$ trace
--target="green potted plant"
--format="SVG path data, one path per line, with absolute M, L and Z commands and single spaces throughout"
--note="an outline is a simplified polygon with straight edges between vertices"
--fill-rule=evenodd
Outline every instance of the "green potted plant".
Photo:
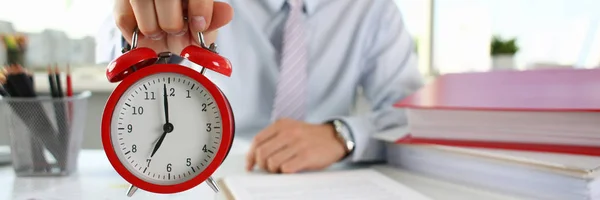
M 420 38 L 416 37 L 413 39 L 414 49 L 415 53 L 418 54 L 419 50 L 419 39 Z
M 515 69 L 515 63 L 514 59 L 515 55 L 519 50 L 516 39 L 515 38 L 507 39 L 502 38 L 499 36 L 493 36 L 491 44 L 490 51 L 492 59 L 492 68 L 496 70 L 499 69 Z

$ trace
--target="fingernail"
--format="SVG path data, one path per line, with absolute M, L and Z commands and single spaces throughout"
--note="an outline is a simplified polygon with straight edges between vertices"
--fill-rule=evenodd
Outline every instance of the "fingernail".
M 196 16 L 192 17 L 192 22 L 191 24 L 194 30 L 205 30 L 206 25 L 206 21 L 204 17 L 202 16 Z
M 172 33 L 171 35 L 179 37 L 180 36 L 181 36 L 185 35 L 188 31 L 188 29 L 186 25 L 181 31 L 176 33 Z
M 172 33 L 171 35 L 179 37 L 180 36 L 182 36 L 186 34 L 187 30 L 183 30 L 177 33 Z
M 154 34 L 147 36 L 152 40 L 159 40 L 163 38 L 163 33 L 161 32 L 159 33 Z

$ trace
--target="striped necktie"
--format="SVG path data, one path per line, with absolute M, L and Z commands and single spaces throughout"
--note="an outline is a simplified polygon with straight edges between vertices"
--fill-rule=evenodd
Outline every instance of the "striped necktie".
M 282 48 L 280 67 L 280 72 L 278 80 L 273 111 L 272 116 L 274 120 L 282 118 L 289 118 L 297 120 L 304 120 L 306 108 L 307 74 L 307 53 L 304 22 L 302 12 L 303 7 L 302 0 L 287 0 L 289 7 L 289 14 L 284 26 Z

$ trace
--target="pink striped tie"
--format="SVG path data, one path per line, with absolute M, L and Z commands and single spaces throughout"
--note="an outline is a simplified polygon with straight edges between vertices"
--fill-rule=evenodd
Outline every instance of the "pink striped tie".
M 304 24 L 302 14 L 303 4 L 302 0 L 287 0 L 290 9 L 287 21 L 284 27 L 280 68 L 280 73 L 275 96 L 275 102 L 273 111 L 273 115 L 274 120 L 282 118 L 289 118 L 303 121 L 306 109 L 307 65 L 307 50 L 306 45 Z

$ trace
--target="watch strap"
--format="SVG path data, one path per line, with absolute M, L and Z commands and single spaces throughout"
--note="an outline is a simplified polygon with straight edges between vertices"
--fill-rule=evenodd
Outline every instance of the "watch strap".
M 341 159 L 343 159 L 347 157 L 351 154 L 352 154 L 355 148 L 355 143 L 354 138 L 349 128 L 343 121 L 339 120 L 335 119 L 337 120 L 332 120 L 331 123 L 333 125 L 335 132 L 336 130 L 336 135 L 341 142 L 343 142 L 346 151 L 346 155 Z

